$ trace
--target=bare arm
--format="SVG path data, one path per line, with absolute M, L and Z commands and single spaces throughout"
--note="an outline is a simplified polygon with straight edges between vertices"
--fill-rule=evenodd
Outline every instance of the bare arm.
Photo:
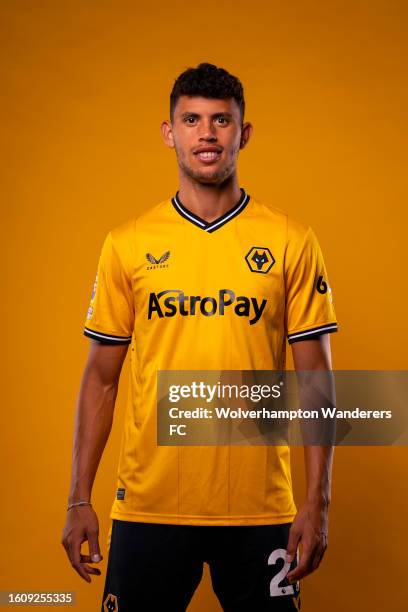
M 320 502 L 326 505 L 330 503 L 331 489 L 331 474 L 333 451 L 333 447 L 329 446 L 304 446 L 307 486 L 307 499 L 311 502 Z M 292 348 L 294 360 L 296 370 L 331 370 L 332 365 L 331 361 L 330 338 L 330 334 L 323 334 L 319 340 L 293 343 Z
M 304 450 L 307 485 L 306 502 L 292 524 L 287 550 L 287 561 L 292 560 L 295 556 L 298 543 L 302 541 L 302 554 L 299 564 L 296 569 L 288 573 L 288 578 L 292 581 L 299 580 L 315 570 L 319 565 L 327 547 L 328 521 L 328 511 L 331 495 L 331 475 L 333 455 L 333 446 L 309 446 L 305 445 Z M 317 340 L 310 340 L 293 343 L 292 348 L 294 361 L 296 370 L 331 370 L 330 334 L 324 334 Z
M 75 419 L 73 449 L 71 485 L 68 500 L 69 504 L 79 501 L 89 501 L 97 469 L 111 429 L 121 369 L 128 349 L 128 345 L 107 345 L 91 339 L 88 358 L 80 386 Z M 87 581 L 91 581 L 89 574 L 100 574 L 100 570 L 85 564 L 101 559 L 98 540 L 98 522 L 96 514 L 90 506 L 81 506 L 69 509 L 62 537 L 62 543 L 75 570 Z M 90 555 L 80 555 L 81 544 L 88 539 Z

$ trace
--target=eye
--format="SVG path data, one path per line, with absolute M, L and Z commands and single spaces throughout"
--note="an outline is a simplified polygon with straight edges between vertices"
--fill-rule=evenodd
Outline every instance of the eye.
M 227 118 L 223 116 L 218 116 L 220 117 L 217 117 L 216 121 L 220 123 L 222 125 L 227 124 L 228 122 Z
M 193 116 L 187 116 L 186 118 L 185 116 L 184 122 L 191 125 L 192 124 L 195 122 L 196 118 Z

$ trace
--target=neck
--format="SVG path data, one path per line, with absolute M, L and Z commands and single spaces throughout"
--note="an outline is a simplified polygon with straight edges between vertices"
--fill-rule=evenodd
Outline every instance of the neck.
M 237 176 L 234 174 L 221 184 L 203 184 L 196 181 L 187 176 L 180 176 L 179 199 L 185 207 L 205 221 L 210 222 L 220 217 L 233 207 L 238 201 L 241 195 Z

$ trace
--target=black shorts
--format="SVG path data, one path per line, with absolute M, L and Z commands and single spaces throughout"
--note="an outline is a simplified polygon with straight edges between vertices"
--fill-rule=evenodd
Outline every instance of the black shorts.
M 121 521 L 113 519 L 105 587 L 102 606 L 102 612 L 184 612 L 202 578 L 204 562 L 208 563 L 213 589 L 225 612 L 293 612 L 300 609 L 299 583 L 290 585 L 286 577 L 290 566 L 284 562 L 290 524 L 251 526 L 198 526 L 174 525 Z M 291 565 L 290 569 L 296 566 L 296 558 Z

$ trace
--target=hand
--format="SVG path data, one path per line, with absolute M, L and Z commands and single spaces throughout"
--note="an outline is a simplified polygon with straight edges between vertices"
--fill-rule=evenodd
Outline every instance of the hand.
M 95 563 L 101 561 L 102 557 L 100 553 L 98 538 L 99 530 L 98 518 L 91 506 L 77 506 L 70 509 L 67 514 L 67 520 L 62 535 L 62 542 L 72 566 L 85 581 L 91 582 L 90 574 L 100 575 L 101 571 L 98 568 L 87 565 L 89 563 Z M 81 554 L 81 544 L 87 540 L 88 542 L 89 554 L 85 555 Z
M 308 502 L 296 516 L 290 530 L 286 558 L 286 562 L 292 562 L 295 557 L 298 544 L 301 541 L 302 549 L 299 564 L 287 574 L 288 582 L 295 582 L 303 578 L 317 569 L 324 555 L 328 541 L 328 509 L 326 505 L 318 503 L 312 503 Z

